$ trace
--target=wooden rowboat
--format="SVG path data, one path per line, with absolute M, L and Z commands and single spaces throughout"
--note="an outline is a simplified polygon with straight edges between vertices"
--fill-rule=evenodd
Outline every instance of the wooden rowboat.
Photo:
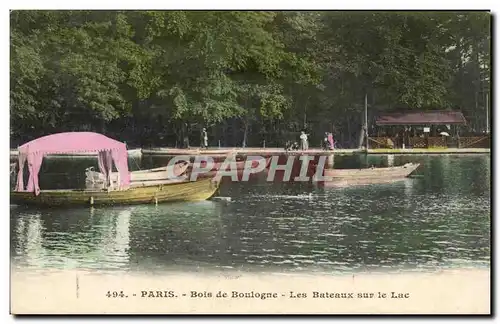
M 235 164 L 236 166 L 236 170 L 241 171 L 245 169 L 246 164 L 246 160 L 241 160 L 243 161 L 236 161 Z M 217 171 L 222 167 L 224 162 L 214 162 L 211 170 L 208 171 Z M 251 163 L 250 168 L 253 168 L 257 167 L 259 162 L 256 160 L 252 160 L 252 165 Z M 207 162 L 205 161 L 201 161 L 199 165 L 200 168 L 206 168 L 207 164 Z M 270 163 L 271 159 L 271 157 L 269 157 L 265 159 L 265 166 L 268 167 Z M 230 164 L 227 164 L 227 170 L 230 170 L 231 166 Z M 188 171 L 192 170 L 193 165 L 189 166 Z
M 215 162 L 211 170 L 207 171 L 200 172 L 197 176 L 197 178 L 207 178 L 207 177 L 211 178 L 215 177 L 223 165 L 223 162 Z M 245 166 L 246 161 L 236 161 L 236 171 L 239 178 L 242 175 L 246 165 Z M 193 169 L 193 165 L 190 165 L 187 169 L 186 175 L 191 176 Z M 270 162 L 272 157 L 265 158 L 265 168 L 269 167 Z M 257 160 L 253 160 L 250 168 L 256 168 L 259 162 Z M 206 168 L 207 164 L 206 161 L 201 161 L 200 168 Z M 231 171 L 231 164 L 227 164 L 226 171 Z
M 186 177 L 182 177 L 179 179 L 166 179 L 160 180 L 140 181 L 130 182 L 130 188 L 143 187 L 145 187 L 157 185 L 168 185 L 176 183 L 185 182 L 190 179 L 187 176 Z M 96 191 L 105 190 L 106 188 L 103 181 L 100 183 L 86 183 L 85 190 L 89 190 Z
M 367 178 L 363 179 L 352 179 L 346 180 L 346 179 L 335 181 L 330 181 L 318 182 L 314 183 L 319 187 L 328 188 L 340 188 L 358 186 L 374 185 L 389 184 L 393 184 L 397 183 L 402 182 L 409 178 L 405 177 L 403 178 L 395 178 L 391 179 L 375 178 L 371 179 Z
M 154 180 L 153 184 L 139 181 L 133 182 L 129 171 L 126 144 L 112 139 L 101 134 L 89 132 L 65 132 L 45 136 L 24 144 L 19 147 L 18 171 L 16 185 L 10 195 L 12 204 L 47 206 L 51 207 L 60 206 L 84 206 L 126 204 L 158 203 L 182 201 L 195 201 L 208 199 L 214 195 L 219 186 L 219 182 L 211 178 L 194 181 L 171 179 L 176 181 L 168 181 Z M 45 156 L 52 154 L 70 154 L 76 152 L 96 152 L 100 172 L 96 173 L 112 175 L 113 165 L 117 170 L 119 175 L 115 184 L 111 181 L 103 181 L 104 188 L 55 190 L 41 190 L 39 186 L 38 172 Z M 28 183 L 24 181 L 23 173 L 24 167 L 29 160 L 29 174 Z M 166 172 L 157 168 L 154 172 L 137 173 L 141 175 Z M 185 172 L 187 166 L 182 166 Z
M 185 173 L 190 163 L 178 163 L 171 166 L 163 167 L 152 169 L 136 171 L 131 172 L 131 182 L 138 181 L 158 180 L 167 179 L 172 177 L 178 177 Z M 117 177 L 119 173 L 113 173 Z
M 353 169 L 325 169 L 324 172 L 325 177 L 329 177 L 331 181 L 345 181 L 367 179 L 395 179 L 408 177 L 411 173 L 415 171 L 420 165 L 419 163 L 408 163 L 402 166 L 390 167 L 375 168 Z
M 137 182 L 150 181 L 166 180 L 174 177 L 178 177 L 184 174 L 188 168 L 189 163 L 176 163 L 178 164 L 151 169 L 135 171 L 130 172 L 130 179 L 131 183 Z M 105 178 L 104 174 L 99 172 L 93 171 L 93 167 L 86 169 L 86 184 L 99 184 L 105 182 Z M 118 182 L 118 172 L 111 172 L 111 182 Z
M 41 190 L 37 196 L 32 192 L 25 192 L 13 191 L 10 196 L 12 204 L 33 205 L 50 207 L 63 206 L 88 206 L 111 205 L 120 204 L 120 205 L 157 203 L 206 200 L 212 197 L 216 192 L 220 184 L 209 177 L 195 181 L 174 181 L 161 184 L 145 186 L 113 191 L 101 190 L 75 189 L 71 190 Z

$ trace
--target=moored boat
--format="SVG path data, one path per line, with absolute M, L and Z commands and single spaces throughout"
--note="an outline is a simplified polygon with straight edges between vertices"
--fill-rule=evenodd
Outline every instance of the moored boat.
M 150 169 L 134 171 L 130 172 L 130 179 L 131 183 L 138 182 L 149 181 L 166 180 L 176 178 L 184 174 L 189 166 L 189 162 L 181 162 L 173 165 Z M 86 175 L 86 184 L 95 184 L 104 183 L 106 180 L 106 176 L 102 173 L 95 171 L 92 167 L 86 169 L 85 173 Z M 117 182 L 119 178 L 119 172 L 112 172 L 110 176 L 112 182 Z
M 251 160 L 251 163 L 247 165 L 246 159 L 241 161 L 228 161 L 224 166 L 224 161 L 220 162 L 213 162 L 211 170 L 206 170 L 208 165 L 206 161 L 200 161 L 198 168 L 200 168 L 199 174 L 196 176 L 199 178 L 211 177 L 215 177 L 220 170 L 224 167 L 225 171 L 236 171 L 239 177 L 247 169 L 257 168 L 259 164 L 259 160 Z M 271 157 L 267 157 L 269 158 L 265 158 L 264 166 L 263 170 L 268 167 L 271 161 Z M 196 164 L 191 164 L 187 169 L 187 174 L 190 176 Z M 232 158 L 231 156 L 227 158 Z M 233 162 L 234 164 L 230 163 Z
M 159 184 L 131 187 L 125 190 L 114 190 L 110 191 L 97 189 L 95 190 L 82 189 L 64 190 L 41 190 L 37 196 L 30 192 L 11 192 L 11 203 L 16 204 L 45 206 L 49 207 L 62 206 L 91 206 L 110 205 L 149 204 L 153 204 L 169 202 L 194 201 L 206 200 L 212 197 L 217 191 L 219 184 L 210 178 L 206 178 L 195 181 L 174 181 Z
M 88 132 L 69 132 L 50 135 L 28 142 L 19 148 L 18 168 L 16 186 L 11 193 L 11 203 L 42 206 L 103 205 L 150 203 L 205 200 L 214 195 L 218 188 L 219 183 L 210 178 L 194 181 L 174 179 L 170 181 L 157 180 L 152 182 L 131 182 L 131 174 L 128 169 L 127 152 L 125 144 L 100 134 Z M 38 180 L 38 175 L 44 156 L 52 154 L 63 154 L 77 152 L 97 152 L 100 173 L 104 174 L 105 180 L 103 188 L 89 189 L 40 190 Z M 23 177 L 24 168 L 27 161 L 29 177 L 26 187 Z M 112 168 L 113 164 L 118 171 L 117 182 L 112 181 Z
M 401 166 L 389 167 L 383 167 L 377 168 L 373 167 L 360 169 L 324 169 L 324 176 L 329 178 L 329 181 L 347 181 L 351 180 L 372 179 L 384 179 L 388 180 L 408 177 L 411 173 L 415 171 L 420 165 L 419 163 L 407 163 Z
M 248 167 L 249 168 L 255 168 L 259 165 L 259 161 L 255 159 L 256 160 L 251 160 L 252 163 L 250 165 L 246 165 L 247 160 L 235 161 L 236 170 L 241 171 Z M 220 161 L 216 162 L 213 162 L 212 167 L 209 171 L 218 171 L 223 165 L 224 167 L 224 161 Z M 207 162 L 202 160 L 199 164 L 200 169 L 201 168 L 206 168 L 208 164 Z M 271 159 L 271 157 L 269 157 L 265 159 L 265 167 L 268 167 L 270 163 Z M 229 160 L 227 164 L 226 162 L 227 169 L 228 171 L 231 167 L 231 162 Z M 192 165 L 187 169 L 190 170 L 193 168 L 193 165 Z M 230 159 L 233 158 L 229 156 L 226 158 Z

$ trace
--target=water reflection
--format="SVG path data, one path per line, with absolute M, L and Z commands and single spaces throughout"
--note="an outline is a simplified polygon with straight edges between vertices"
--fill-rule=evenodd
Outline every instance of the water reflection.
M 146 269 L 161 269 L 168 266 L 177 267 L 184 265 L 190 265 L 197 267 L 215 260 L 220 252 L 221 239 L 220 208 L 226 203 L 222 202 L 205 201 L 191 204 L 159 205 L 153 209 L 145 206 L 136 209 L 131 224 L 132 233 L 130 254 L 131 262 L 139 268 Z
M 221 185 L 220 196 L 232 197 L 231 202 L 223 201 L 107 208 L 83 208 L 58 210 L 11 207 L 12 260 L 15 266 L 40 268 L 47 267 L 81 268 L 132 271 L 160 271 L 174 269 L 185 271 L 204 271 L 208 269 L 229 268 L 252 271 L 350 271 L 381 268 L 412 269 L 454 266 L 488 266 L 490 250 L 490 163 L 488 157 L 480 156 L 457 157 L 453 156 L 394 156 L 394 166 L 414 161 L 422 164 L 415 177 L 396 182 L 342 187 L 317 186 L 311 183 L 267 183 L 265 172 L 248 183 L 226 181 Z M 335 167 L 358 167 L 363 163 L 383 164 L 387 157 L 349 157 L 345 159 L 336 157 Z
M 215 202 L 208 201 L 188 205 L 179 204 L 151 206 L 147 205 L 122 208 L 104 208 L 74 209 L 54 212 L 50 210 L 37 211 L 32 209 L 16 207 L 10 211 L 16 216 L 11 218 L 13 233 L 12 251 L 14 264 L 19 267 L 49 267 L 116 269 L 129 270 L 144 254 L 149 254 L 154 258 L 149 261 L 154 262 L 155 257 L 163 258 L 168 255 L 177 256 L 180 251 L 203 250 L 206 245 L 211 246 L 218 245 L 213 240 L 219 237 L 217 208 Z M 196 235 L 196 240 L 188 240 L 189 235 Z M 205 234 L 207 239 L 202 239 Z
M 95 252 L 96 256 L 106 256 L 109 263 L 112 264 L 127 265 L 129 261 L 128 251 L 129 249 L 130 235 L 129 231 L 130 219 L 132 211 L 128 209 L 117 211 L 117 215 L 114 220 L 114 224 L 110 224 L 103 232 L 100 243 L 98 244 L 98 248 Z

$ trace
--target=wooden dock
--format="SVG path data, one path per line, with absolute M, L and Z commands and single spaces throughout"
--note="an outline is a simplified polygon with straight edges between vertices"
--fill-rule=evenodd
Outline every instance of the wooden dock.
M 268 156 L 284 154 L 295 155 L 301 155 L 305 154 L 312 155 L 329 155 L 333 154 L 337 155 L 370 154 L 385 154 L 403 155 L 412 154 L 489 154 L 491 149 L 477 148 L 440 148 L 418 149 L 370 149 L 367 151 L 364 149 L 337 149 L 329 151 L 317 148 L 312 148 L 306 151 L 291 151 L 285 152 L 284 148 L 219 148 L 197 149 L 158 148 L 151 148 L 149 149 L 142 149 L 142 155 L 163 155 L 167 156 L 184 155 L 194 156 L 201 155 L 206 155 L 216 157 L 225 156 L 229 154 L 234 154 L 246 156 L 251 155 Z
M 367 154 L 392 154 L 396 155 L 419 154 L 425 155 L 434 154 L 490 154 L 490 148 L 426 148 L 416 148 L 414 149 L 369 149 Z
M 207 155 L 213 157 L 223 157 L 231 154 L 235 154 L 241 156 L 269 156 L 286 154 L 293 155 L 351 155 L 358 154 L 385 155 L 389 154 L 396 155 L 409 155 L 450 154 L 490 154 L 490 148 L 440 148 L 418 149 L 370 149 L 367 151 L 363 149 L 336 149 L 331 151 L 327 151 L 317 148 L 312 148 L 306 151 L 291 151 L 285 152 L 284 148 L 219 148 L 197 149 L 159 148 L 145 148 L 139 149 L 129 150 L 129 156 L 133 157 L 148 156 L 174 156 L 183 155 L 192 156 Z M 83 157 L 92 157 L 92 154 L 83 154 L 75 155 L 55 155 L 50 157 L 66 157 L 70 158 Z M 10 150 L 10 158 L 16 158 L 18 154 L 17 150 Z
M 54 154 L 48 155 L 48 157 L 52 157 L 71 158 L 82 158 L 97 157 L 97 153 L 93 152 L 86 153 L 85 151 L 85 153 L 81 153 L 61 154 Z M 128 156 L 131 157 L 138 158 L 142 156 L 142 149 L 129 149 L 128 151 L 127 149 Z M 10 152 L 10 159 L 17 158 L 19 153 L 17 149 L 11 149 Z
M 143 155 L 163 155 L 168 156 L 185 155 L 192 156 L 205 155 L 215 157 L 223 157 L 231 154 L 235 154 L 241 156 L 248 156 L 252 155 L 259 156 L 268 156 L 288 154 L 291 155 L 301 155 L 305 154 L 312 155 L 329 155 L 333 153 L 345 155 L 343 154 L 351 155 L 360 151 L 356 149 L 346 149 L 331 151 L 327 151 L 320 149 L 313 148 L 306 151 L 290 151 L 286 152 L 283 148 L 219 148 L 197 149 L 186 149 L 164 148 L 153 148 L 149 149 L 142 149 Z

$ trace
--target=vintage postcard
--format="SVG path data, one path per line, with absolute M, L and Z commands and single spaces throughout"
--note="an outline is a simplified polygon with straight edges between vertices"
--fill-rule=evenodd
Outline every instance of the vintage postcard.
M 10 314 L 485 314 L 491 314 L 491 110 L 491 12 L 485 11 L 302 11 L 11 10 L 10 18 Z

